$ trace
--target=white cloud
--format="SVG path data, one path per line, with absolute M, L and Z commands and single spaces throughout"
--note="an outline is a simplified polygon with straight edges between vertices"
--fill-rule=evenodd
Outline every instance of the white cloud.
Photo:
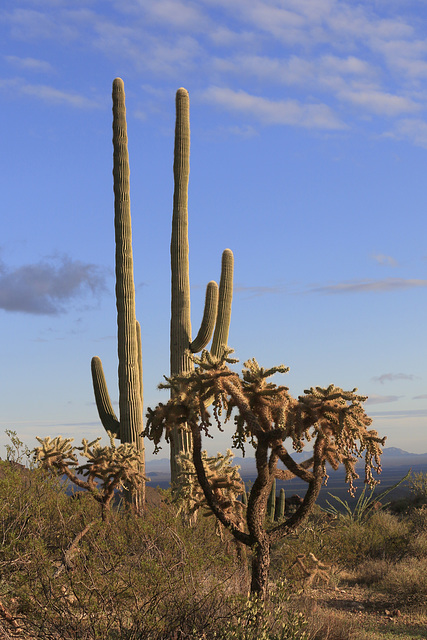
M 166 24 L 170 25 L 180 30 L 186 30 L 193 31 L 196 29 L 206 28 L 209 24 L 209 20 L 194 3 L 185 2 L 178 0 L 156 0 L 155 2 L 151 1 L 139 3 L 146 11 L 150 19 Z
M 403 119 L 396 122 L 393 129 L 384 134 L 385 137 L 407 140 L 420 147 L 427 148 L 427 122 L 420 119 Z
M 421 106 L 409 98 L 392 94 L 373 88 L 369 89 L 363 88 L 358 88 L 343 90 L 339 92 L 339 97 L 360 107 L 379 115 L 396 116 L 405 113 L 415 112 L 420 110 Z
M 96 101 L 74 92 L 66 91 L 47 85 L 37 84 L 32 84 L 25 82 L 22 78 L 8 79 L 0 79 L 0 90 L 6 90 L 13 89 L 14 93 L 24 95 L 31 96 L 53 105 L 63 104 L 80 109 L 86 109 L 99 108 L 100 104 Z
M 29 57 L 23 58 L 13 55 L 9 55 L 4 57 L 8 63 L 18 68 L 34 72 L 49 73 L 53 71 L 53 67 L 49 62 Z
M 318 287 L 314 287 L 307 292 L 311 293 L 337 294 L 348 293 L 379 292 L 387 292 L 423 287 L 427 287 L 427 280 L 423 279 L 388 278 L 381 280 L 369 280 L 339 283 L 332 285 L 327 285 Z
M 380 265 L 395 267 L 399 266 L 399 263 L 392 257 L 387 255 L 381 254 L 376 254 L 371 257 Z
M 252 95 L 244 91 L 235 91 L 231 89 L 212 86 L 203 92 L 202 98 L 230 110 L 240 112 L 256 118 L 264 124 L 271 125 L 293 125 L 310 128 L 331 129 L 343 129 L 343 125 L 328 106 L 323 104 L 302 104 L 295 100 L 274 101 L 261 97 Z
M 68 41 L 75 38 L 78 34 L 74 26 L 65 20 L 63 14 L 54 12 L 47 10 L 39 11 L 31 9 L 24 9 L 18 8 L 9 13 L 4 13 L 2 17 L 4 21 L 10 24 L 12 37 L 26 42 L 35 40 L 54 39 L 64 41 Z

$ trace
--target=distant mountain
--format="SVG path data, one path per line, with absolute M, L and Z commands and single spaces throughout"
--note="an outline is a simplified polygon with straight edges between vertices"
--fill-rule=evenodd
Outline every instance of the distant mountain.
M 420 471 L 427 472 L 427 453 L 419 454 L 411 453 L 395 447 L 388 447 L 383 449 L 382 461 L 383 473 L 399 467 L 405 467 L 406 471 L 412 467 L 414 471 Z M 146 466 L 146 473 L 150 478 L 152 486 L 168 486 L 170 479 L 170 462 L 168 458 L 161 458 L 147 461 Z M 244 480 L 254 479 L 256 475 L 256 470 L 255 459 L 252 457 L 234 457 L 234 464 L 240 467 L 240 474 Z M 310 452 L 303 452 L 301 453 L 293 453 L 292 456 L 298 463 L 310 457 Z M 359 468 L 365 464 L 363 458 L 358 461 L 356 466 Z M 344 470 L 336 472 L 340 475 Z

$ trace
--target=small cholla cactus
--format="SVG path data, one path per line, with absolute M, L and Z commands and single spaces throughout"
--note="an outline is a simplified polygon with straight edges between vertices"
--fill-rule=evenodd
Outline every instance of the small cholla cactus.
M 41 446 L 34 449 L 33 453 L 34 461 L 49 472 L 58 472 L 64 475 L 79 488 L 88 490 L 97 502 L 102 505 L 103 513 L 111 507 L 112 500 L 116 491 L 128 490 L 132 492 L 140 490 L 141 484 L 148 479 L 140 472 L 141 454 L 134 445 L 127 443 L 115 446 L 113 434 L 108 433 L 110 440 L 110 446 L 103 446 L 99 444 L 100 438 L 90 442 L 83 438 L 81 447 L 72 447 L 73 439 L 58 436 L 52 440 L 50 437 L 42 438 L 36 437 Z M 85 464 L 79 465 L 76 452 L 88 460 Z
M 202 452 L 202 460 L 211 489 L 222 508 L 243 531 L 245 506 L 240 498 L 244 492 L 244 484 L 239 473 L 240 467 L 232 465 L 234 454 L 228 449 L 226 455 L 219 453 L 215 456 L 208 457 L 206 450 Z M 197 475 L 191 455 L 187 454 L 180 454 L 179 466 L 182 470 L 176 487 L 174 500 L 178 507 L 178 511 L 183 514 L 190 524 L 194 523 L 199 509 L 204 509 L 204 516 L 214 515 L 206 501 L 204 493 L 197 479 Z M 222 537 L 223 529 L 221 523 L 217 521 L 217 533 Z

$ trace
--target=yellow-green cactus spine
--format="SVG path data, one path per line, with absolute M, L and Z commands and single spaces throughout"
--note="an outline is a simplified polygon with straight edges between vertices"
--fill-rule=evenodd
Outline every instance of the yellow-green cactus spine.
M 141 349 L 140 328 L 137 324 L 135 312 L 135 292 L 133 270 L 132 237 L 130 205 L 130 178 L 124 83 L 119 77 L 113 81 L 113 140 L 114 158 L 113 162 L 116 257 L 116 295 L 118 338 L 118 360 L 119 402 L 120 420 L 114 415 L 102 368 L 102 364 L 99 358 L 92 358 L 92 373 L 96 403 L 102 424 L 124 443 L 133 443 L 144 458 L 144 444 L 141 435 L 143 427 L 142 362 Z M 145 485 L 135 500 L 138 509 L 142 508 L 145 500 Z
M 233 254 L 228 248 L 223 252 L 220 286 L 219 291 L 216 283 L 212 280 L 207 287 L 204 313 L 201 327 L 194 342 L 191 337 L 188 223 L 188 187 L 190 168 L 190 137 L 189 96 L 186 89 L 180 88 L 176 95 L 176 115 L 174 161 L 174 189 L 171 246 L 171 329 L 170 370 L 172 375 L 189 372 L 194 368 L 187 351 L 195 353 L 206 347 L 215 329 L 211 352 L 218 356 L 222 347 L 227 345 L 231 311 L 233 283 Z M 171 481 L 176 484 L 179 474 L 177 455 L 191 452 L 191 436 L 187 431 L 175 428 L 171 440 Z

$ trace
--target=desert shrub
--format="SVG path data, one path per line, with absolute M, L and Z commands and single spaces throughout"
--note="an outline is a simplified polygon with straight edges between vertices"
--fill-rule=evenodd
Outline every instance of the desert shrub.
M 386 574 L 379 584 L 380 588 L 390 593 L 402 603 L 407 605 L 416 604 L 425 604 L 427 597 L 427 558 L 408 558 L 390 566 Z
M 427 505 L 423 505 L 422 507 L 413 509 L 408 515 L 408 518 L 413 528 L 414 532 L 424 532 L 427 528 Z
M 218 622 L 231 617 L 233 604 L 229 601 L 228 594 L 248 592 L 241 566 L 231 551 L 227 553 L 222 542 L 215 534 L 212 519 L 201 518 L 194 528 L 183 527 L 173 507 L 167 504 L 151 509 L 140 519 L 126 509 L 114 510 L 108 522 L 102 522 L 99 506 L 88 493 L 75 500 L 67 495 L 57 480 L 48 478 L 38 471 L 18 472 L 10 466 L 2 470 L 0 481 L 0 539 L 4 542 L 0 557 L 0 600 L 35 638 L 54 638 L 88 640 L 139 639 L 156 640 L 172 638 L 179 629 L 180 638 L 200 637 L 211 632 Z
M 38 470 L 30 470 L 15 464 L 1 461 L 0 466 L 0 539 L 2 543 L 0 554 L 0 561 L 11 561 L 22 552 L 31 538 L 37 538 L 45 541 L 46 545 L 52 548 L 66 546 L 70 531 L 70 522 L 79 520 L 85 508 L 89 511 L 89 505 L 83 501 L 76 504 L 72 504 L 63 487 L 57 478 L 49 478 L 42 472 Z M 91 503 L 90 510 L 93 518 L 93 507 Z
M 378 511 L 364 523 L 357 522 L 350 520 L 338 520 L 334 528 L 329 535 L 330 552 L 337 562 L 346 566 L 353 566 L 367 558 L 384 558 L 393 559 L 402 557 L 407 549 L 409 541 L 410 527 L 407 521 L 400 518 L 393 514 L 383 511 Z
M 329 538 L 331 527 L 331 520 L 321 509 L 315 506 L 313 512 L 309 517 L 305 525 L 301 527 L 292 535 L 285 538 L 274 545 L 272 549 L 272 558 L 271 575 L 274 580 L 279 580 L 284 578 L 288 578 L 294 573 L 289 570 L 299 554 L 309 555 L 311 552 L 318 558 L 326 562 L 332 562 L 336 555 L 330 553 L 329 544 Z
M 412 498 L 415 504 L 419 506 L 427 503 L 427 473 L 420 472 L 412 474 L 412 475 L 409 481 L 409 485 Z
M 383 559 L 370 559 L 358 565 L 355 570 L 354 575 L 354 581 L 360 584 L 368 585 L 369 586 L 380 583 L 386 575 L 390 567 L 390 561 Z
M 267 597 L 264 601 L 255 594 L 248 597 L 235 600 L 235 606 L 236 610 L 234 616 L 221 626 L 221 630 L 214 632 L 214 638 L 227 638 L 227 640 L 308 640 L 307 627 L 308 623 L 304 615 L 295 605 L 292 591 L 286 581 L 282 580 L 269 588 Z
M 410 540 L 408 548 L 408 553 L 412 556 L 419 558 L 427 558 L 427 529 L 415 534 Z
M 351 619 L 346 615 L 340 612 L 315 606 L 310 601 L 310 607 L 304 612 L 308 622 L 307 629 L 310 640 L 353 640 L 355 631 L 357 627 L 356 621 Z

